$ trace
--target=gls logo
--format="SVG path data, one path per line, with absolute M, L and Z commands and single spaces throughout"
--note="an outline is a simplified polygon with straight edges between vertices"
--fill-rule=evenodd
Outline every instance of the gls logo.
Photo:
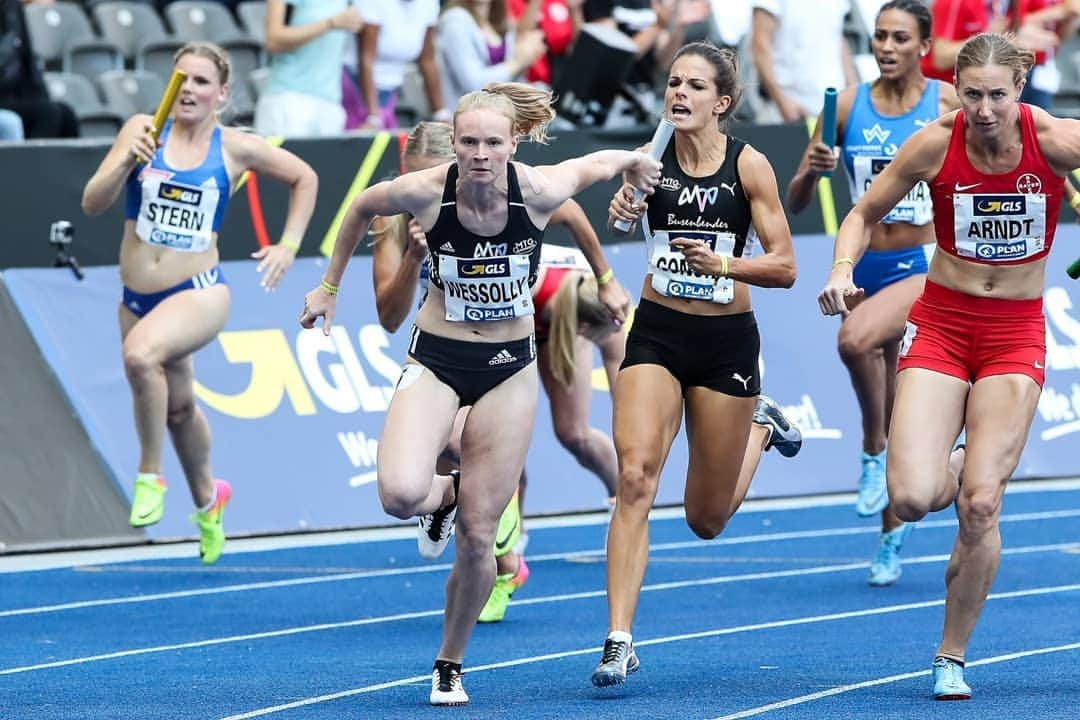
M 159 185 L 158 195 L 160 198 L 191 205 L 199 205 L 201 201 L 202 191 L 194 189 L 191 189 L 169 183 L 164 182 Z
M 974 207 L 974 215 L 979 216 L 1014 214 L 1024 214 L 1026 210 L 1026 198 L 1008 195 L 982 195 L 975 198 Z
M 458 260 L 458 272 L 461 277 L 505 277 L 509 276 L 509 264 L 506 260 L 479 262 L 472 260 Z
M 695 184 L 693 187 L 685 187 L 680 194 L 678 204 L 680 206 L 696 202 L 700 212 L 704 212 L 706 206 L 716 202 L 718 195 L 719 187 L 701 188 Z
M 474 258 L 485 258 L 506 256 L 508 253 L 508 243 L 497 243 L 485 242 L 477 245 L 474 252 Z

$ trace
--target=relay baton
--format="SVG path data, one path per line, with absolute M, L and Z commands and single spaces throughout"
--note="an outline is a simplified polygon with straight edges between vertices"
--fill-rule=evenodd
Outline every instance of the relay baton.
M 832 151 L 836 142 L 836 114 L 837 92 L 836 88 L 832 87 L 826 87 L 824 95 L 824 104 L 823 108 L 821 141 Z M 831 177 L 833 171 L 826 171 L 821 174 L 822 177 Z
M 178 69 L 174 69 L 153 117 L 153 128 L 152 133 L 155 140 L 159 137 L 161 130 L 166 119 L 170 113 L 180 89 L 187 75 L 184 71 Z
M 666 118 L 661 118 L 652 138 L 648 153 L 654 160 L 660 160 L 669 142 L 675 127 L 673 122 Z M 624 234 L 630 231 L 632 223 L 619 219 L 613 224 L 614 229 Z M 634 193 L 634 204 L 639 203 L 645 195 L 642 191 L 635 188 Z
M 1073 279 L 1080 279 L 1080 257 L 1074 261 L 1067 267 L 1066 272 L 1069 277 Z

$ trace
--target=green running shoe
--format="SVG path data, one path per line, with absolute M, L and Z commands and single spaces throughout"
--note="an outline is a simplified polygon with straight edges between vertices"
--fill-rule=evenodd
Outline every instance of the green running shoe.
M 129 522 L 132 527 L 142 527 L 155 524 L 162 518 L 164 511 L 164 497 L 167 489 L 165 479 L 159 475 L 141 474 L 136 478 L 134 485 L 133 498 L 130 514 Z
M 191 521 L 199 526 L 200 532 L 200 558 L 204 564 L 214 564 L 222 553 L 226 539 L 222 524 L 223 511 L 231 498 L 232 490 L 230 484 L 223 480 L 215 480 L 216 494 L 216 499 L 212 507 L 206 511 L 198 511 L 191 517 Z
M 527 581 L 530 571 L 522 556 L 519 561 L 519 568 L 517 573 L 497 576 L 492 592 L 480 614 L 477 622 L 484 623 L 500 622 L 504 617 L 512 594 Z

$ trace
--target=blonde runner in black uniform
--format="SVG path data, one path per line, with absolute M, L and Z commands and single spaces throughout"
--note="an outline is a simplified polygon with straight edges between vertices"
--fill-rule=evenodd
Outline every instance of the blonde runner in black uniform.
M 460 99 L 454 117 L 455 163 L 410 173 L 362 192 L 348 209 L 322 284 L 307 294 L 300 322 L 307 328 L 324 316 L 323 331 L 328 333 L 344 268 L 374 216 L 409 212 L 425 231 L 432 260 L 432 285 L 417 318 L 408 358 L 390 405 L 378 451 L 378 486 L 385 511 L 397 517 L 425 516 L 424 525 L 434 530 L 433 545 L 445 544 L 457 520 L 456 559 L 448 581 L 443 640 L 436 658 L 429 701 L 437 706 L 468 703 L 461 677 L 464 648 L 496 577 L 492 552 L 498 518 L 515 490 L 531 436 L 537 398 L 537 379 L 530 285 L 537 268 L 543 229 L 557 206 L 589 185 L 627 173 L 632 184 L 650 193 L 659 177 L 659 163 L 639 152 L 605 150 L 537 169 L 510 160 L 521 136 L 543 141 L 545 126 L 554 116 L 551 93 L 518 83 L 493 83 Z M 446 444 L 459 406 L 473 404 L 462 432 L 460 488 L 449 476 L 434 476 L 436 458 Z

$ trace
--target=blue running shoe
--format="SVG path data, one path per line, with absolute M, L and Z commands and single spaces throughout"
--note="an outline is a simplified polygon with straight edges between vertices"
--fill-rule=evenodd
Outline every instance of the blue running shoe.
M 856 511 L 858 516 L 867 517 L 875 515 L 883 510 L 888 505 L 888 497 L 885 471 L 886 451 L 873 455 L 863 452 L 861 460 L 862 464 L 862 472 L 859 482 L 858 495 L 856 503 Z
M 944 657 L 938 656 L 933 660 L 932 669 L 934 684 L 933 692 L 935 700 L 969 700 L 971 696 L 971 689 L 964 681 L 964 667 L 954 661 Z
M 879 550 L 871 565 L 868 581 L 869 585 L 877 587 L 884 587 L 894 583 L 901 577 L 902 569 L 899 555 L 905 540 L 914 528 L 915 523 L 904 523 L 890 531 L 881 533 Z
M 782 456 L 791 458 L 801 450 L 802 439 L 801 431 L 785 417 L 780 407 L 770 398 L 764 395 L 759 395 L 753 415 L 752 422 L 770 429 L 770 434 L 765 450 L 775 447 Z

